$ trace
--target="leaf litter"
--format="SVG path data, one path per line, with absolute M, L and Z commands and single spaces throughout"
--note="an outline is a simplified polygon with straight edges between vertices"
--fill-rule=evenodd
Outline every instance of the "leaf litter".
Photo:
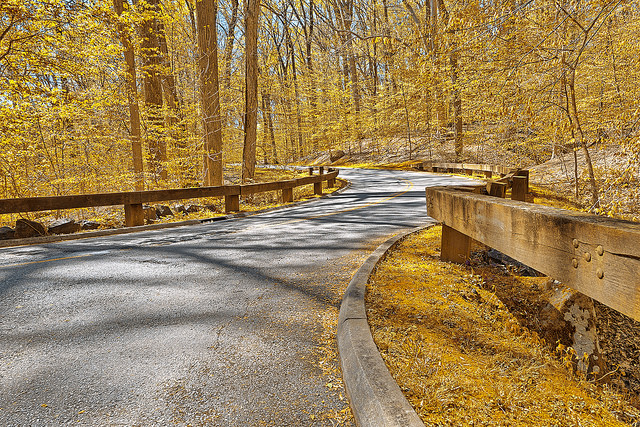
M 471 425 L 517 426 L 634 425 L 640 420 L 640 411 L 631 404 L 630 396 L 607 384 L 596 384 L 572 372 L 537 333 L 522 325 L 495 294 L 487 290 L 483 278 L 464 266 L 439 261 L 440 227 L 433 227 L 407 237 L 394 248 L 377 267 L 370 280 L 366 297 L 368 319 L 374 339 L 392 375 L 425 424 L 429 426 Z

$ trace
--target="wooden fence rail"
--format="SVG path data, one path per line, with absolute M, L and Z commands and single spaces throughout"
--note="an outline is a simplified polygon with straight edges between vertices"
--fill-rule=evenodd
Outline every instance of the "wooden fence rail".
M 103 206 L 124 205 L 126 226 L 144 225 L 144 219 L 142 203 L 210 197 L 225 197 L 225 212 L 239 211 L 239 200 L 240 196 L 272 191 L 281 191 L 281 197 L 284 204 L 293 201 L 293 188 L 310 184 L 314 184 L 314 194 L 318 195 L 322 194 L 322 182 L 327 181 L 327 187 L 334 187 L 339 170 L 330 170 L 327 174 L 321 169 L 320 174 L 307 176 L 290 180 L 240 185 L 228 185 L 208 187 L 127 192 L 61 196 L 0 199 L 0 214 L 16 213 Z
M 501 252 L 634 319 L 640 321 L 640 224 L 632 222 L 505 199 L 444 187 L 426 188 L 427 214 L 443 223 L 442 252 L 452 259 L 468 257 L 470 239 L 474 239 Z
M 461 163 L 449 163 L 426 161 L 416 167 L 420 170 L 436 172 L 461 173 L 471 175 L 475 172 L 484 174 L 485 177 L 490 178 L 495 174 L 497 175 L 504 176 L 519 170 L 516 168 L 512 168 L 501 166 L 483 164 Z

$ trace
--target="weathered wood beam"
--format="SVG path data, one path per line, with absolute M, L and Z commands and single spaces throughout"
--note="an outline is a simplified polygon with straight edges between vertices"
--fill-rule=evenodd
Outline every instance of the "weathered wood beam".
M 582 213 L 448 189 L 443 187 L 426 188 L 427 214 L 447 226 L 503 253 L 622 313 L 640 321 L 640 224 Z
M 428 162 L 428 169 L 426 168 L 426 162 L 422 164 L 425 170 L 432 170 L 436 172 L 441 169 L 448 170 L 469 170 L 479 172 L 489 172 L 504 175 L 515 172 L 517 169 L 506 167 L 493 165 L 462 163 L 444 163 Z
M 512 186 L 511 199 L 518 201 L 527 201 L 528 185 L 528 178 L 523 176 L 514 176 L 512 179 Z
M 441 260 L 450 262 L 461 263 L 465 261 L 469 258 L 470 254 L 471 241 L 470 237 L 444 224 L 442 227 L 441 252 Z
M 144 213 L 142 204 L 124 204 L 125 216 L 125 226 L 127 227 L 144 225 Z
M 279 190 L 287 186 L 298 186 L 317 183 L 326 180 L 335 179 L 339 173 L 338 169 L 329 173 L 305 177 L 292 180 L 242 185 L 232 185 L 178 189 L 91 194 L 81 195 L 18 198 L 12 199 L 0 199 L 0 214 L 42 211 L 102 206 L 123 205 L 135 205 L 145 203 L 208 197 L 217 197 L 252 194 L 262 192 Z

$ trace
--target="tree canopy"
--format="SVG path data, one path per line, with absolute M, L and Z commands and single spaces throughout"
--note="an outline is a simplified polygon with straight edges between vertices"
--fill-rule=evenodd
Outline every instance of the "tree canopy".
M 236 0 L 5 0 L 0 6 L 0 181 L 4 198 L 218 184 L 223 181 L 222 164 L 244 162 L 243 177 L 250 180 L 255 162 L 280 163 L 303 161 L 330 151 L 389 150 L 391 139 L 406 140 L 410 158 L 433 156 L 431 148 L 453 141 L 455 158 L 466 160 L 478 157 L 477 149 L 510 151 L 524 164 L 539 163 L 557 156 L 586 158 L 584 171 L 577 161 L 567 175 L 578 193 L 589 195 L 591 207 L 597 208 L 604 191 L 632 175 L 636 180 L 640 157 L 637 141 L 640 13 L 634 2 L 591 0 L 472 1 L 426 0 L 245 0 L 244 4 Z M 592 149 L 613 143 L 626 155 L 613 174 L 589 160 Z

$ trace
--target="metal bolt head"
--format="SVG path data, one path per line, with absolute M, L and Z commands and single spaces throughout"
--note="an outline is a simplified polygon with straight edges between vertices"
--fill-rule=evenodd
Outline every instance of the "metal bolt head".
M 598 268 L 596 272 L 597 276 L 599 279 L 603 279 L 604 275 L 604 273 L 602 269 Z
M 587 252 L 585 252 L 583 256 L 586 261 L 589 262 L 591 261 L 591 254 Z
M 574 258 L 572 261 L 572 264 L 574 268 L 577 268 L 578 266 L 578 260 Z
M 599 256 L 603 256 L 604 252 L 604 251 L 603 247 L 599 245 L 598 247 L 597 245 L 596 251 Z
M 573 244 L 574 248 L 578 248 L 579 247 L 579 243 L 577 239 L 573 239 Z

